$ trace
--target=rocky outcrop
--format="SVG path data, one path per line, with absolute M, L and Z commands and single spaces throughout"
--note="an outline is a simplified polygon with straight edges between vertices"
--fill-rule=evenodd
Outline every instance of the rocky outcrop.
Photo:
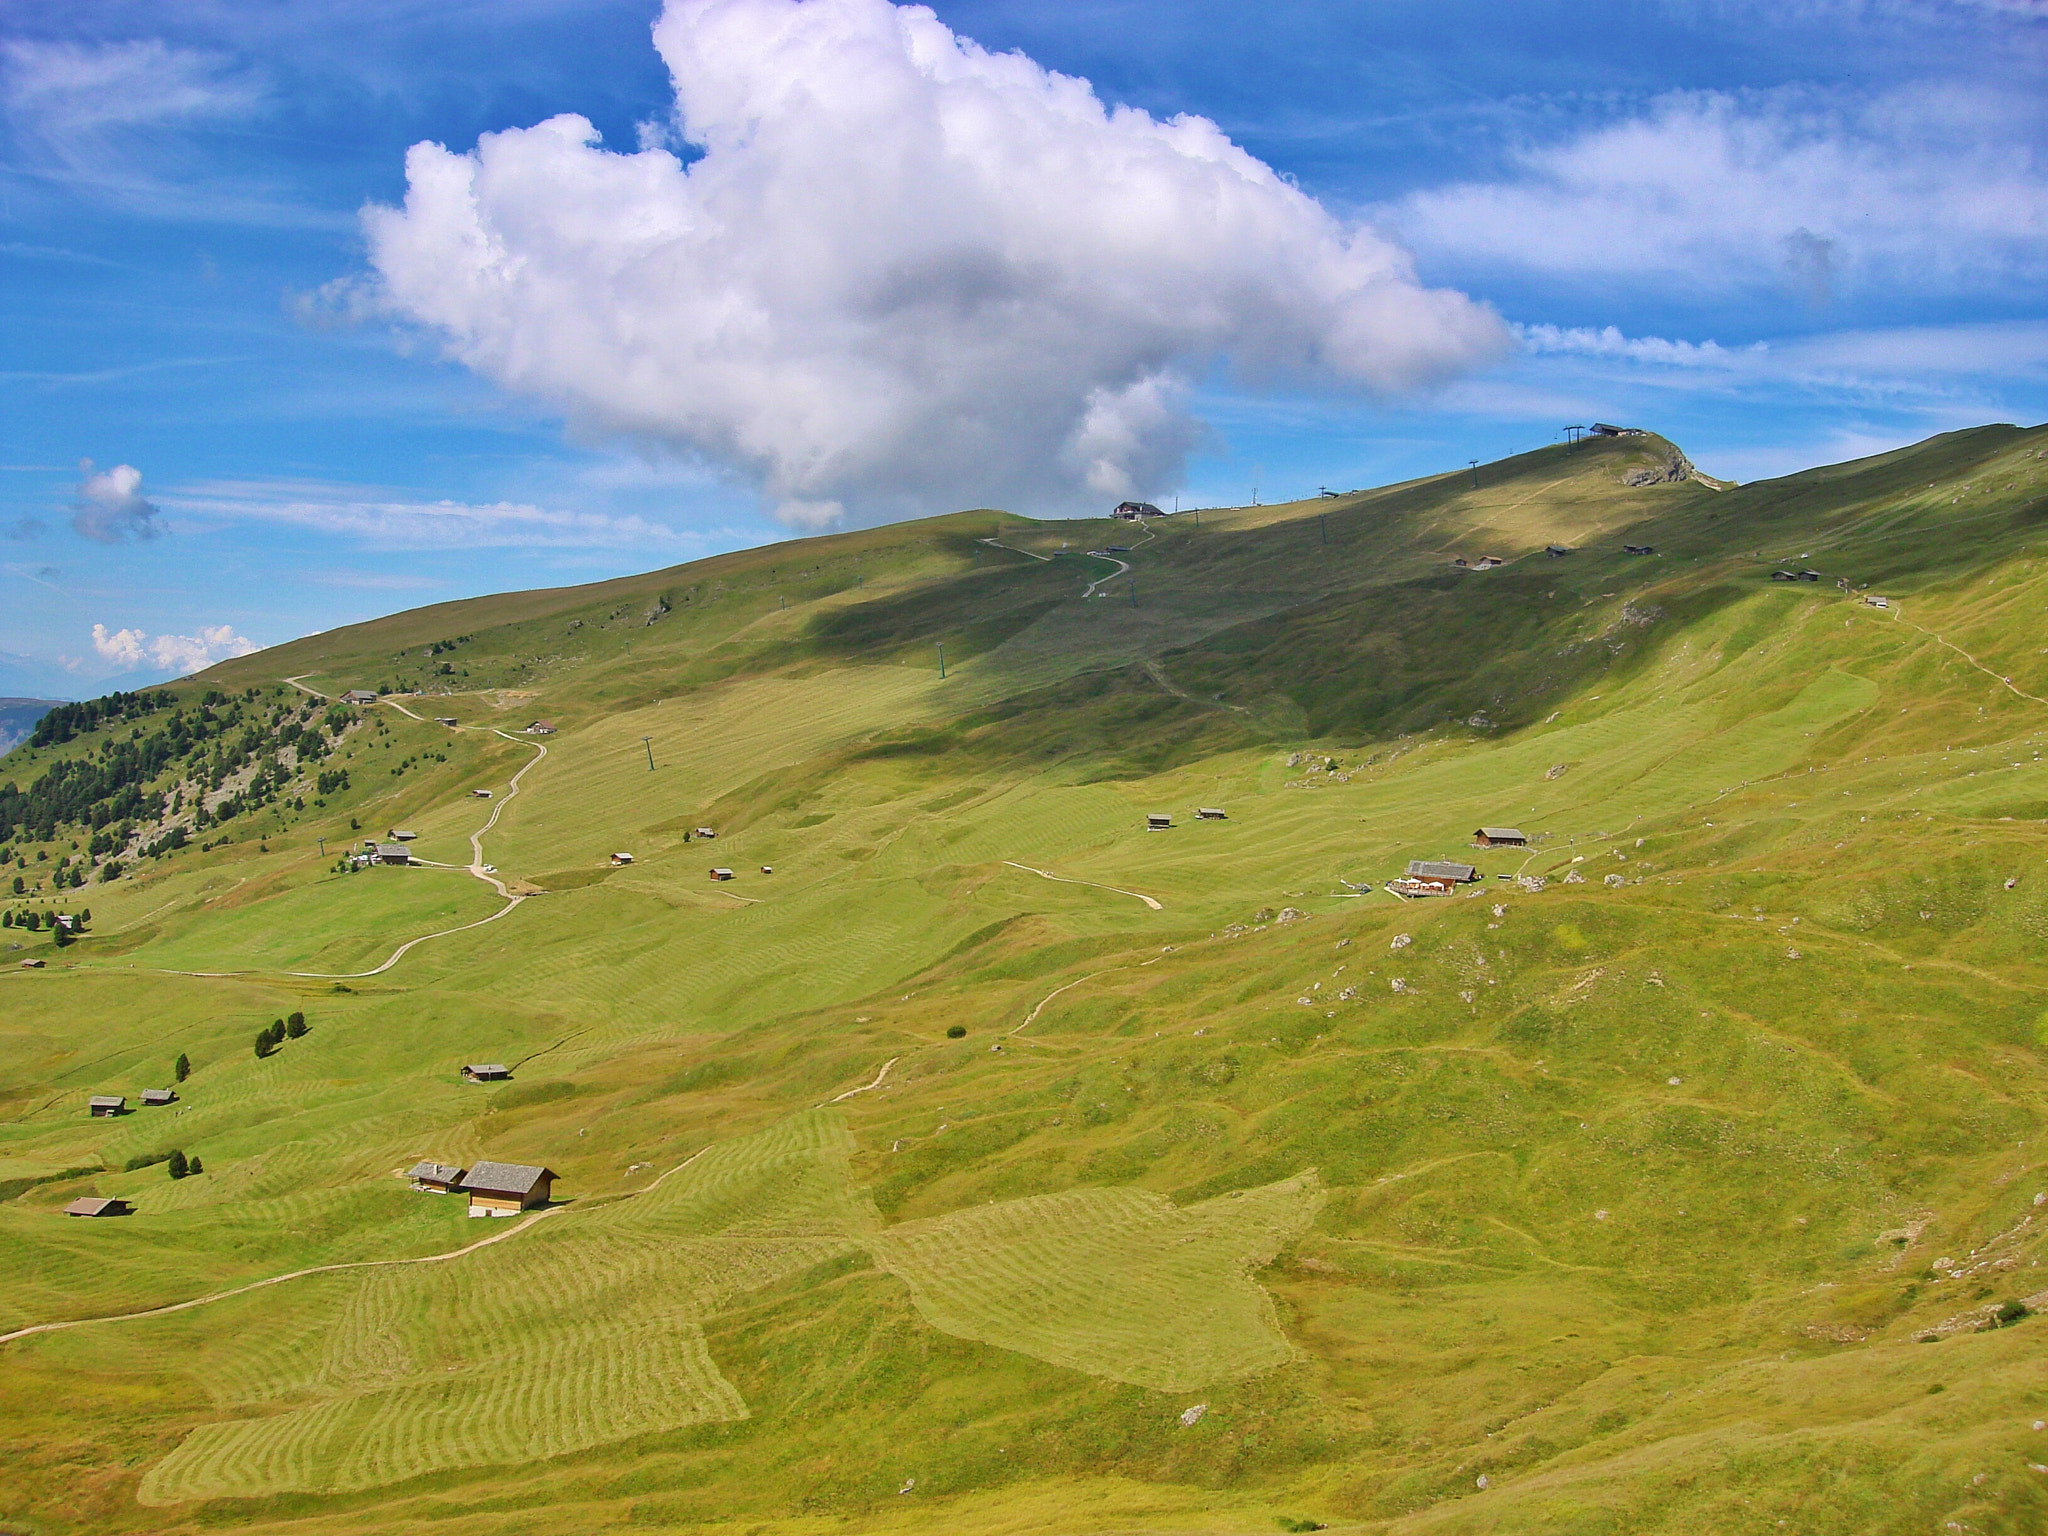
M 1630 471 L 1623 476 L 1624 483 L 1632 488 L 1660 484 L 1686 482 L 1694 477 L 1697 472 L 1694 465 L 1680 452 L 1674 448 L 1661 466 L 1647 466 Z

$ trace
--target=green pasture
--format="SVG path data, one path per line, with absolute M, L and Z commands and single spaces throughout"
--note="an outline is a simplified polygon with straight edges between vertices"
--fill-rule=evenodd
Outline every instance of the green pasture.
M 2031 1531 L 2048 1519 L 2035 1316 L 1994 1326 L 2000 1302 L 2048 1307 L 2041 1265 L 2048 967 L 2048 662 L 2037 643 L 2048 432 L 1992 427 L 1739 491 L 1621 482 L 1669 445 L 1631 438 L 1313 503 L 1208 512 L 1149 530 L 978 513 L 749 551 L 625 581 L 427 609 L 224 664 L 219 685 L 427 686 L 370 722 L 345 745 L 352 790 L 89 889 L 93 935 L 67 948 L 24 934 L 0 988 L 0 1329 L 81 1320 L 0 1346 L 0 1522 L 28 1531 L 583 1531 L 1268 1530 L 1281 1518 L 1390 1533 Z M 558 1206 L 530 1227 L 478 1220 L 399 1177 L 418 1159 L 545 1162 Z M 358 978 L 411 938 L 489 917 L 504 902 L 462 869 L 331 870 L 344 843 L 404 826 L 421 856 L 458 866 L 495 809 L 482 856 L 529 897 L 502 919 L 420 944 L 384 974 Z M 1415 857 L 1470 859 L 1487 878 L 1453 899 L 1403 903 L 1378 887 Z M 1039 554 L 1130 542 L 1139 596 L 1078 600 L 1101 563 L 992 550 L 984 537 Z M 92 1120 L 86 1096 L 165 1086 L 180 1051 L 192 1067 L 173 1106 Z M 331 1264 L 334 1268 L 148 1319 L 118 1316 Z M 87 1222 L 60 1214 L 80 1194 L 120 1195 L 136 1214 Z M 297 1009 L 311 1030 L 258 1060 L 255 1031 Z M 1473 828 L 1508 823 L 1530 848 L 1473 850 Z M 465 1083 L 474 1060 L 507 1061 L 512 1084 Z M 174 1182 L 159 1155 L 199 1154 L 205 1172 Z M 1794 559 L 1827 582 L 1770 583 Z

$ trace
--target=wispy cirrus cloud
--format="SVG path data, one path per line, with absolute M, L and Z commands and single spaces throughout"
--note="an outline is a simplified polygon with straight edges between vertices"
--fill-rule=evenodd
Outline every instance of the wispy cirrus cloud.
M 1530 358 L 1627 369 L 1635 377 L 1666 373 L 1682 384 L 1753 381 L 1861 391 L 1947 388 L 1950 381 L 1973 378 L 2048 379 L 2048 321 L 2007 321 L 1992 323 L 1847 329 L 1725 347 L 1716 342 L 1628 336 L 1617 328 L 1560 327 L 1546 324 L 1517 325 L 1514 331 Z
M 1510 173 L 1494 180 L 1457 182 L 1414 193 L 1380 210 L 1424 254 L 1462 270 L 1481 269 L 1595 282 L 1625 276 L 1661 282 L 1672 296 L 1776 286 L 1822 302 L 1846 292 L 2010 290 L 2048 275 L 2048 106 L 2032 95 L 1981 82 L 1936 82 L 1858 100 L 1811 88 L 1669 92 L 1634 112 L 1547 142 L 1527 142 L 1510 155 Z
M 17 38 L 0 42 L 0 126 L 4 126 L 9 166 L 19 185 L 62 189 L 158 218 L 286 225 L 343 226 L 345 215 L 308 206 L 272 174 L 254 174 L 221 155 L 217 135 L 271 110 L 272 90 L 260 74 L 229 52 L 176 46 L 155 37 L 91 43 Z M 13 254 L 92 262 L 102 260 L 53 247 L 23 246 Z
M 658 522 L 637 516 L 553 509 L 522 502 L 475 503 L 451 500 L 416 500 L 360 487 L 308 481 L 224 481 L 195 485 L 164 496 L 164 503 L 181 514 L 233 521 L 284 524 L 388 549 L 545 548 L 667 548 L 682 542 L 684 536 Z

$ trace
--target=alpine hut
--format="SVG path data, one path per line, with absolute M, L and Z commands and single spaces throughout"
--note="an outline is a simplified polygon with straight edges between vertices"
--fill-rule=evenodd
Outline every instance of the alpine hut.
M 146 1107 L 157 1107 L 171 1104 L 178 1098 L 177 1094 L 172 1089 L 149 1089 L 140 1094 L 142 1104 Z
M 460 1166 L 443 1164 L 430 1160 L 423 1160 L 410 1169 L 407 1176 L 415 1190 L 444 1194 L 458 1191 L 462 1186 L 463 1170 Z
M 1410 897 L 1447 896 L 1453 894 L 1457 885 L 1476 881 L 1481 877 L 1472 865 L 1446 861 L 1415 860 L 1410 862 L 1404 876 L 1388 883 L 1388 889 L 1396 894 Z
M 483 1064 L 467 1064 L 462 1069 L 462 1074 L 466 1079 L 476 1082 L 510 1081 L 512 1074 L 510 1068 L 503 1063 L 485 1063 Z
M 469 1213 L 472 1217 L 509 1215 L 547 1205 L 551 1196 L 551 1184 L 557 1175 L 544 1167 L 484 1161 L 477 1164 L 460 1181 L 460 1188 L 469 1195 Z
M 89 1098 L 89 1112 L 92 1117 L 117 1117 L 125 1113 L 125 1096 L 95 1095 Z
M 1528 837 L 1518 829 L 1506 827 L 1482 827 L 1473 834 L 1476 847 L 1527 847 Z
M 1213 820 L 1218 821 L 1228 819 L 1224 809 L 1215 807 L 1203 807 L 1197 809 L 1197 817 L 1201 820 Z
M 132 1209 L 125 1199 L 109 1197 L 82 1197 L 71 1202 L 64 1207 L 64 1215 L 75 1217 L 92 1217 L 128 1215 Z
M 1148 831 L 1170 830 L 1173 826 L 1171 815 L 1162 813 L 1155 813 L 1147 815 L 1146 822 Z

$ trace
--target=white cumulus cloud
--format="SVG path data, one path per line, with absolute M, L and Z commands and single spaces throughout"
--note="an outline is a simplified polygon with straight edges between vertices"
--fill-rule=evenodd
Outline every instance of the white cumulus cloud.
M 102 544 L 158 537 L 164 530 L 160 508 L 140 495 L 141 473 L 135 467 L 123 464 L 105 471 L 95 471 L 92 459 L 81 460 L 81 478 L 73 508 L 72 524 L 77 533 Z
M 104 624 L 93 624 L 92 645 L 99 658 L 120 670 L 134 670 L 148 667 L 177 675 L 195 672 L 224 659 L 251 654 L 262 647 L 235 632 L 231 625 L 201 626 L 197 635 L 149 634 L 138 628 L 124 628 L 110 631 Z
M 454 357 L 507 388 L 557 404 L 580 429 L 654 439 L 751 477 L 789 521 L 816 524 L 993 503 L 1033 510 L 1078 507 L 1171 484 L 1202 428 L 1189 417 L 1187 382 L 1223 365 L 1255 385 L 1298 382 L 1387 394 L 1428 387 L 1496 358 L 1511 342 L 1495 314 L 1458 293 L 1422 285 L 1406 252 L 1369 228 L 1342 221 L 1203 120 L 1105 106 L 1088 84 L 955 35 L 928 10 L 873 0 L 669 0 L 653 32 L 677 96 L 672 140 L 693 146 L 687 163 L 646 132 L 636 153 L 609 152 L 580 115 L 486 136 L 467 154 L 429 143 L 411 149 L 405 206 L 365 211 L 371 259 L 386 306 L 443 334 Z

